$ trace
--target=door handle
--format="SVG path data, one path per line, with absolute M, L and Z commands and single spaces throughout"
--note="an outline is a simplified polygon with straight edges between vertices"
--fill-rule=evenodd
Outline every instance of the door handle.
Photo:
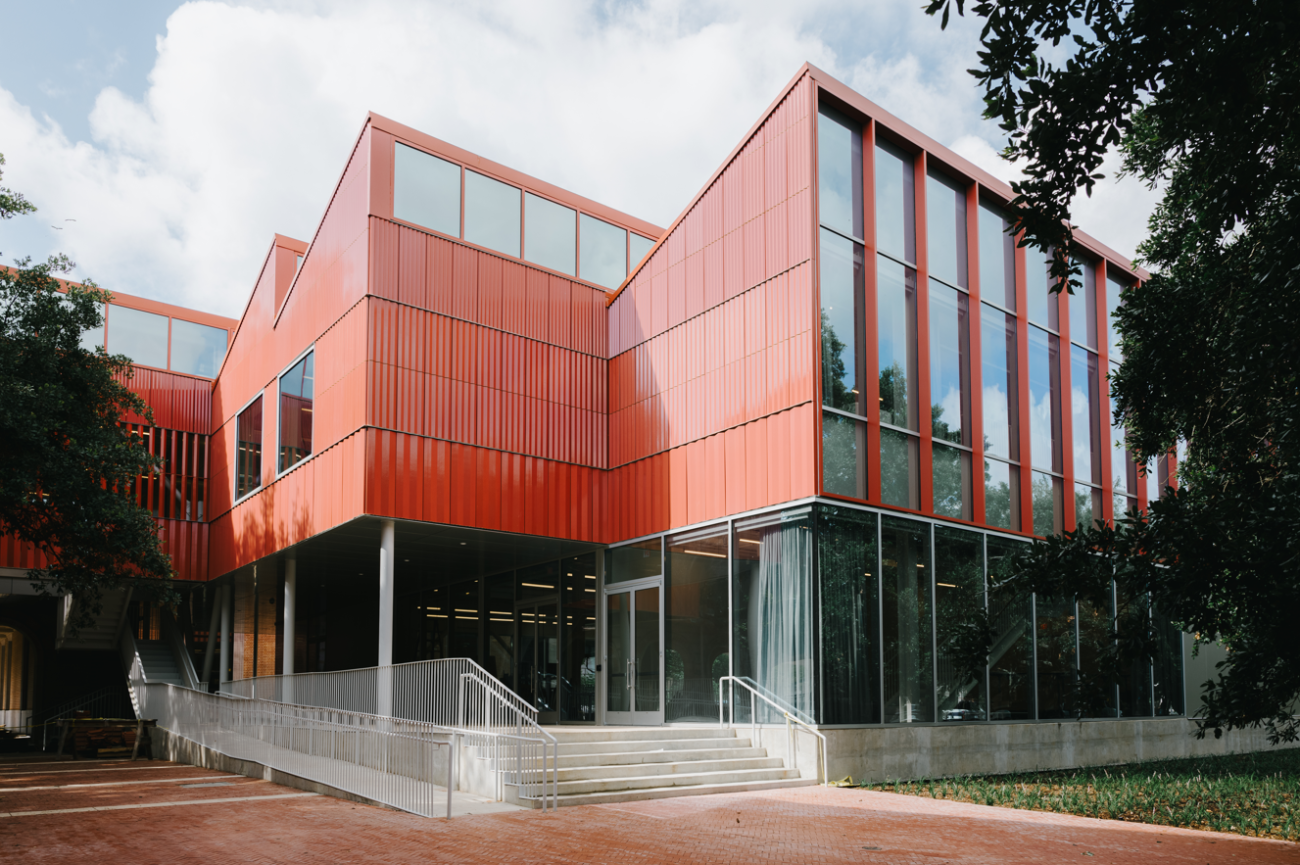
M 626 662 L 626 672 L 625 676 L 626 680 L 626 688 L 631 690 L 633 686 L 633 681 L 634 669 L 632 660 L 629 658 Z

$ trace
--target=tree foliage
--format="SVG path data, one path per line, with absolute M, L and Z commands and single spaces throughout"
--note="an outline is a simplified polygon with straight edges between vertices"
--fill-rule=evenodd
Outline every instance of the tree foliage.
M 111 296 L 91 283 L 62 285 L 55 274 L 71 270 L 71 261 L 57 255 L 42 265 L 23 258 L 12 268 L 0 268 L 0 530 L 33 545 L 46 556 L 49 566 L 29 572 L 40 591 L 73 595 L 78 602 L 72 628 L 89 626 L 99 612 L 102 590 L 128 580 L 143 588 L 147 597 L 171 602 L 171 560 L 163 553 L 156 521 L 132 496 L 139 478 L 153 472 L 158 462 L 123 424 L 131 413 L 151 419 L 150 407 L 124 384 L 133 374 L 129 358 L 83 347 L 82 334 L 103 325 L 102 309 Z M 6 216 L 35 210 L 22 196 L 0 188 L 0 211 Z
M 1199 733 L 1263 725 L 1273 741 L 1297 739 L 1300 727 L 1292 714 L 1300 689 L 1300 655 L 1292 635 L 1300 616 L 1300 480 L 1297 429 L 1300 413 L 1300 104 L 1300 5 L 1291 0 L 1186 0 L 1026 0 L 1012 4 L 981 0 L 970 7 L 984 21 L 976 80 L 985 88 L 986 116 L 999 120 L 1009 139 L 1006 155 L 1023 161 L 1026 179 L 1016 185 L 1014 230 L 1026 232 L 1022 243 L 1054 251 L 1053 273 L 1063 284 L 1078 248 L 1069 223 L 1071 203 L 1080 190 L 1091 195 L 1108 150 L 1122 152 L 1125 171 L 1164 191 L 1138 255 L 1155 275 L 1123 296 L 1117 319 L 1125 360 L 1110 384 L 1130 449 L 1141 463 L 1186 440 L 1188 457 L 1179 464 L 1180 489 L 1167 491 L 1145 517 L 1131 512 L 1112 527 L 1092 527 L 1034 545 L 1016 577 L 1040 591 L 1103 598 L 1113 577 L 1128 597 L 1150 596 L 1155 607 L 1203 641 L 1217 638 L 1230 650 L 1216 680 L 1205 683 Z M 927 10 L 947 22 L 952 0 L 933 0 Z M 1154 643 L 1154 630 L 1145 626 L 1133 640 Z

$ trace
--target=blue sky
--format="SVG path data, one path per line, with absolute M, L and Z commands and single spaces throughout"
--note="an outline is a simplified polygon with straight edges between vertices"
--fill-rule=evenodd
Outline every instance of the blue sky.
M 980 95 L 964 70 L 975 63 L 976 28 L 960 20 L 943 33 L 916 0 L 808 0 L 799 4 L 764 0 L 642 0 L 635 2 L 504 0 L 488 4 L 322 0 L 93 3 L 76 0 L 11 3 L 5 10 L 6 50 L 0 53 L 0 150 L 6 157 L 4 185 L 22 191 L 42 209 L 38 214 L 0 223 L 0 258 L 65 251 L 80 263 L 76 276 L 93 278 L 105 287 L 230 315 L 240 313 L 274 231 L 309 240 L 368 109 L 661 225 L 669 224 L 804 60 L 812 61 L 918 128 L 1005 179 L 1014 171 L 995 156 L 1002 143 L 996 126 L 980 118 Z M 1076 223 L 1118 250 L 1132 253 L 1153 197 L 1136 183 L 1104 184 L 1075 210 Z

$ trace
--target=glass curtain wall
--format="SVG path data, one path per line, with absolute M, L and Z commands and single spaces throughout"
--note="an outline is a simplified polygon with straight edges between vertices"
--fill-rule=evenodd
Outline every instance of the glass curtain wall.
M 719 683 L 730 669 L 728 614 L 729 528 L 725 524 L 667 537 L 665 551 L 665 721 L 717 722 L 719 709 Z
M 591 722 L 596 720 L 596 668 L 597 664 L 596 617 L 597 582 L 595 553 L 581 555 L 560 561 L 561 606 L 560 699 L 560 720 L 570 722 Z
M 880 576 L 878 556 L 878 515 L 854 509 L 820 506 L 817 516 L 823 698 L 822 722 L 832 724 L 880 723 Z
M 1027 720 L 1035 717 L 1035 703 L 1033 603 L 1032 594 L 1016 583 L 1011 565 L 1013 555 L 1025 546 L 1023 542 L 989 534 L 986 538 L 986 552 L 989 605 L 988 612 L 993 639 L 988 662 L 989 686 L 989 720 Z
M 1091 528 L 1095 521 L 1103 519 L 1102 493 L 1100 390 L 1096 293 L 1096 268 L 1090 261 L 1076 260 L 1081 272 L 1082 286 L 1073 294 L 1064 296 L 1069 308 L 1072 446 L 1075 487 L 1075 529 Z
M 934 529 L 934 561 L 936 641 L 936 689 L 939 719 L 943 721 L 964 721 L 985 720 L 988 716 L 987 691 L 985 677 L 989 654 L 983 639 L 988 618 L 984 568 L 984 536 L 980 533 L 936 525 Z
M 1002 211 L 982 201 L 979 208 L 981 365 L 983 421 L 985 520 L 989 526 L 1021 530 L 1020 510 L 1019 395 L 1014 237 L 1008 233 L 1011 223 Z
M 881 541 L 884 718 L 889 723 L 934 722 L 934 634 L 931 610 L 933 605 L 930 563 L 930 523 L 886 516 L 882 518 Z
M 823 418 L 823 487 L 827 492 L 866 499 L 867 466 L 866 441 L 865 335 L 863 218 L 862 137 L 859 125 L 824 108 L 818 119 L 819 174 L 820 274 Z

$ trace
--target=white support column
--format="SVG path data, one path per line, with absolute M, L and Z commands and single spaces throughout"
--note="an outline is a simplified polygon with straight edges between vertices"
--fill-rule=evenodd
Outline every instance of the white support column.
M 219 682 L 225 682 L 230 681 L 229 674 L 230 669 L 233 643 L 232 626 L 232 586 L 226 584 L 221 591 L 221 650 L 220 659 Z
M 283 613 L 283 651 L 282 672 L 286 675 L 294 674 L 295 652 L 296 574 L 296 553 L 290 552 L 285 563 Z
M 381 668 L 391 667 L 392 661 L 394 596 L 395 526 L 394 520 L 384 520 L 381 525 L 380 566 L 379 589 L 379 640 L 377 665 Z M 379 673 L 377 714 L 384 716 L 391 715 L 392 686 L 391 670 L 381 669 Z

